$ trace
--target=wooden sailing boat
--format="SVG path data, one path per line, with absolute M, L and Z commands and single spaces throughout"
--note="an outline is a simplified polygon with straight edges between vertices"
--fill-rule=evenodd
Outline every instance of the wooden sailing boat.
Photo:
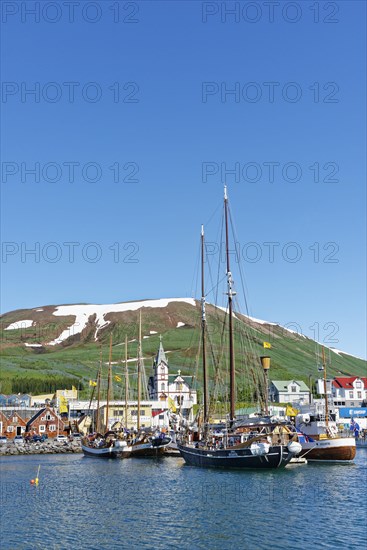
M 142 339 L 141 324 L 141 311 L 139 314 L 139 340 L 138 344 L 137 371 L 137 424 L 137 435 L 131 446 L 131 457 L 155 457 L 163 455 L 166 449 L 171 442 L 171 437 L 164 433 L 157 430 L 153 432 L 149 429 L 141 427 L 140 423 L 141 401 L 141 392 L 143 368 Z
M 321 407 L 313 406 L 305 408 L 301 407 L 302 412 L 296 416 L 296 427 L 302 434 L 300 438 L 302 449 L 300 456 L 307 456 L 307 460 L 314 461 L 350 461 L 354 459 L 356 454 L 356 442 L 354 437 L 342 437 L 338 435 L 338 429 L 335 420 L 335 414 L 330 411 L 327 392 L 327 381 L 325 353 L 324 347 L 322 347 L 322 362 L 323 378 L 324 402 Z
M 284 424 L 272 422 L 268 416 L 261 419 L 251 419 L 247 422 L 237 423 L 235 417 L 235 395 L 236 387 L 233 330 L 233 298 L 235 294 L 230 266 L 228 218 L 229 216 L 227 190 L 225 186 L 224 195 L 224 207 L 225 229 L 227 292 L 228 302 L 229 359 L 230 371 L 230 408 L 228 425 L 218 433 L 209 425 L 208 390 L 208 382 L 206 354 L 206 340 L 205 336 L 206 324 L 204 274 L 204 256 L 205 244 L 203 226 L 201 232 L 201 317 L 202 345 L 204 420 L 200 440 L 192 443 L 192 434 L 187 431 L 177 446 L 182 456 L 187 464 L 201 467 L 230 469 L 235 468 L 274 468 L 283 467 L 302 449 L 295 436 Z
M 105 435 L 100 434 L 100 395 L 101 379 L 102 357 L 100 360 L 100 365 L 97 377 L 97 404 L 95 433 L 83 438 L 81 444 L 84 455 L 96 458 L 125 458 L 129 456 L 131 451 L 126 441 L 112 431 L 108 431 L 109 417 L 109 409 L 112 385 L 112 334 L 110 337 L 109 362 L 107 388 L 106 415 Z M 91 402 L 94 394 L 94 387 L 91 399 Z

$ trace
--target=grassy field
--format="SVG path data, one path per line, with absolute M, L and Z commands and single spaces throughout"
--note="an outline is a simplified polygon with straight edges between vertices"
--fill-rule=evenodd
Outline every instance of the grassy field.
M 58 346 L 49 346 L 48 343 L 74 322 L 74 317 L 56 317 L 52 315 L 53 305 L 36 314 L 31 310 L 12 312 L 1 317 L 2 328 L 0 392 L 10 393 L 27 381 L 60 384 L 62 380 L 64 386 L 78 385 L 88 390 L 89 379 L 95 379 L 102 349 L 103 377 L 107 376 L 110 334 L 113 340 L 112 357 L 114 373 L 123 373 L 123 362 L 125 354 L 124 338 L 128 336 L 128 358 L 137 358 L 138 312 L 109 315 L 110 324 L 98 333 L 98 342 L 95 341 L 95 325 L 92 318 L 83 331 Z M 260 355 L 271 355 L 270 379 L 276 380 L 289 379 L 300 379 L 307 383 L 318 377 L 316 352 L 321 351 L 314 341 L 290 332 L 278 326 L 271 326 L 271 338 L 269 334 L 269 326 L 253 323 L 240 316 L 234 323 L 235 337 L 236 371 L 239 384 L 243 386 L 254 380 L 251 368 L 260 377 Z M 200 360 L 197 360 L 200 337 L 200 308 L 183 303 L 172 303 L 166 308 L 143 308 L 142 321 L 143 351 L 147 376 L 152 375 L 152 362 L 159 346 L 159 333 L 162 337 L 171 372 L 181 369 L 182 374 L 201 377 Z M 223 347 L 222 337 L 224 318 L 224 313 L 208 305 L 208 361 L 210 379 L 214 379 L 220 351 Z M 366 375 L 366 362 L 354 357 L 326 350 L 328 365 L 328 376 Z M 21 319 L 34 319 L 34 326 L 15 330 L 3 330 L 6 326 Z M 263 348 L 263 341 L 271 341 L 271 350 Z M 129 362 L 129 370 L 132 374 L 136 369 L 134 362 Z M 219 363 L 226 366 L 225 353 Z M 42 347 L 26 347 L 36 343 Z M 186 324 L 177 329 L 177 322 Z M 133 375 L 130 382 L 134 385 Z

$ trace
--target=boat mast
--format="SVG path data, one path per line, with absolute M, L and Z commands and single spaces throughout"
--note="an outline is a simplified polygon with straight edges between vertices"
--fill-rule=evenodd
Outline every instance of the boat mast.
M 102 358 L 102 345 L 100 348 L 100 364 L 97 376 L 97 404 L 96 425 L 96 432 L 100 432 L 100 394 L 101 378 Z
M 207 377 L 206 354 L 206 322 L 205 299 L 205 292 L 204 269 L 204 256 L 205 250 L 204 231 L 204 227 L 202 224 L 201 231 L 201 310 L 202 316 L 201 320 L 202 336 L 202 352 L 203 372 L 204 412 L 204 430 L 206 429 L 205 427 L 208 422 L 208 382 Z
M 127 428 L 128 407 L 128 371 L 127 350 L 127 335 L 125 335 L 125 427 Z
M 230 375 L 230 421 L 234 420 L 235 414 L 235 364 L 234 353 L 233 330 L 233 306 L 232 302 L 234 297 L 232 274 L 230 269 L 229 250 L 228 212 L 228 203 L 227 188 L 225 185 L 224 190 L 224 199 L 225 221 L 226 247 L 227 280 L 228 290 L 229 329 Z
M 329 424 L 329 415 L 328 406 L 327 387 L 326 368 L 325 351 L 323 345 L 322 347 L 322 353 L 323 373 L 323 383 L 324 387 L 325 405 L 325 420 L 326 428 L 328 428 Z
M 111 393 L 112 377 L 112 333 L 110 336 L 109 357 L 109 367 L 108 371 L 107 390 L 107 394 L 106 413 L 106 432 L 108 429 L 109 411 L 110 391 Z
M 138 352 L 138 363 L 137 384 L 138 401 L 137 412 L 137 428 L 139 431 L 140 427 L 140 409 L 141 387 L 141 310 L 139 313 L 139 331 Z

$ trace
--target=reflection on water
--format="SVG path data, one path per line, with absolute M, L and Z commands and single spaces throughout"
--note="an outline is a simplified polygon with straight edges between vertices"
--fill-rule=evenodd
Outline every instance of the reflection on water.
M 310 464 L 306 466 L 292 466 L 282 470 L 246 471 L 214 471 L 185 466 L 181 458 L 108 460 L 89 459 L 79 455 L 62 455 L 7 457 L 1 459 L 1 498 L 2 504 L 1 527 L 1 549 L 67 549 L 136 548 L 225 549 L 240 548 L 252 550 L 270 548 L 277 549 L 314 547 L 318 548 L 357 549 L 365 548 L 365 523 L 366 519 L 365 486 L 367 467 L 367 450 L 360 449 L 354 464 Z M 34 478 L 40 463 L 40 486 L 30 486 L 30 479 Z

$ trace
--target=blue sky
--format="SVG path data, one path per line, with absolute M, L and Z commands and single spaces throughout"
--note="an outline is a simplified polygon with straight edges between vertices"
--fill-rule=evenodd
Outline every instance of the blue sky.
M 333 346 L 359 356 L 366 357 L 365 234 L 365 4 L 361 2 L 315 2 L 278 3 L 272 22 L 266 3 L 230 2 L 80 2 L 75 8 L 74 21 L 63 2 L 44 3 L 3 2 L 2 65 L 2 259 L 1 312 L 50 304 L 90 302 L 101 303 L 149 298 L 191 296 L 200 225 L 207 222 L 222 200 L 223 179 L 227 181 L 249 295 L 250 313 L 256 317 L 285 324 L 296 323 L 303 333 Z M 213 222 L 207 229 L 207 240 L 214 242 L 218 236 Z M 29 10 L 39 7 L 39 16 L 24 11 L 24 3 Z M 269 249 L 274 246 L 274 259 L 270 262 Z M 39 169 L 39 177 L 25 171 Z M 241 10 L 231 15 L 230 8 Z M 24 253 L 33 248 L 37 254 Z

